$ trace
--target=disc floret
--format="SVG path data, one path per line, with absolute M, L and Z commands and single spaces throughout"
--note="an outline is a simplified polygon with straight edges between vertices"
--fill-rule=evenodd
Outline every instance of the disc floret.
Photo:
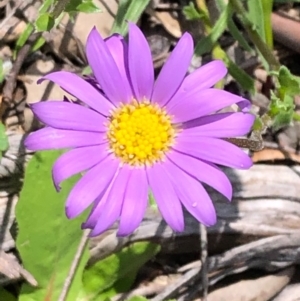
M 116 157 L 120 158 L 122 162 L 131 165 L 137 166 L 146 164 L 150 165 L 162 159 L 173 143 L 175 135 L 175 130 L 171 122 L 171 117 L 162 109 L 156 104 L 152 104 L 147 101 L 140 102 L 134 101 L 129 104 L 122 105 L 121 107 L 114 111 L 110 118 L 107 135 L 110 148 Z

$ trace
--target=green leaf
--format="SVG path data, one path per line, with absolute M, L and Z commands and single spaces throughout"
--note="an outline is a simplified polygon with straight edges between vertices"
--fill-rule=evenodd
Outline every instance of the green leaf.
M 32 50 L 31 50 L 32 52 L 36 51 L 42 47 L 45 43 L 46 42 L 44 38 L 43 37 L 39 37 L 35 42 L 33 46 L 32 45 Z
M 226 8 L 223 12 L 222 12 L 218 20 L 213 27 L 211 32 L 208 36 L 201 39 L 197 44 L 195 48 L 195 55 L 197 56 L 201 56 L 206 53 L 211 51 L 213 47 L 217 41 L 226 29 L 227 27 L 227 21 L 230 17 L 231 19 L 232 12 L 231 8 L 228 4 Z
M 274 130 L 278 130 L 283 127 L 290 125 L 293 120 L 294 114 L 294 110 L 292 109 L 288 111 L 285 111 L 281 112 L 277 115 L 276 115 L 273 121 L 273 125 L 272 126 Z
M 233 37 L 239 44 L 242 47 L 247 51 L 253 54 L 255 53 L 255 52 L 244 37 L 244 36 L 241 32 L 237 27 L 232 19 L 230 18 L 228 21 L 228 29 L 231 34 Z
M 65 10 L 65 12 L 72 13 L 80 12 L 87 13 L 94 13 L 101 12 L 101 9 L 94 4 L 92 0 L 72 0 L 66 5 Z
M 261 2 L 263 12 L 263 16 L 264 30 L 265 41 L 269 48 L 272 49 L 273 49 L 273 37 L 272 24 L 271 17 L 273 6 L 273 0 L 260 0 Z
M 16 43 L 16 46 L 14 52 L 14 57 L 15 59 L 18 52 L 25 44 L 31 34 L 34 30 L 34 28 L 33 24 L 29 23 L 28 23 L 25 29 L 19 37 Z M 35 51 L 37 50 L 44 45 L 45 41 L 46 40 L 42 37 L 40 37 L 34 44 L 31 51 Z
M 53 7 L 54 3 L 60 0 L 45 0 L 41 2 L 43 3 L 42 4 L 39 9 L 39 13 L 42 14 L 47 12 L 50 7 Z
M 119 8 L 117 12 L 116 16 L 111 32 L 114 33 L 119 33 L 123 36 L 127 34 L 128 28 L 127 21 L 130 21 L 136 23 L 149 3 L 151 1 L 149 0 L 120 0 L 119 3 Z
M 264 25 L 264 18 L 262 2 L 261 0 L 247 0 L 248 12 L 248 17 L 251 21 L 253 23 L 254 27 L 259 34 L 263 41 L 266 41 Z M 267 0 L 270 1 L 272 0 Z
M 193 2 L 190 2 L 189 5 L 183 7 L 183 13 L 185 16 L 187 20 L 201 20 L 203 16 L 196 8 Z
M 285 93 L 290 95 L 293 96 L 300 94 L 300 83 L 298 79 L 293 75 L 291 73 L 287 67 L 283 66 L 281 66 L 278 73 L 278 80 L 280 85 L 281 93 Z
M 38 283 L 38 288 L 33 288 L 27 284 L 23 284 L 20 296 L 19 301 L 36 301 L 47 300 L 56 301 L 60 293 L 74 257 L 83 233 L 79 226 L 85 218 L 85 214 L 73 220 L 68 220 L 65 215 L 64 204 L 70 189 L 74 184 L 78 177 L 74 177 L 65 182 L 60 193 L 57 193 L 52 183 L 51 168 L 54 162 L 62 152 L 50 151 L 48 152 L 36 153 L 29 163 L 25 173 L 24 185 L 18 202 L 16 208 L 16 217 L 19 230 L 16 245 L 24 267 L 34 276 Z M 77 269 L 75 277 L 71 285 L 67 301 L 74 301 L 81 287 L 81 282 L 82 272 L 88 258 L 88 252 L 86 248 L 84 254 Z
M 1 300 L 6 301 L 17 301 L 17 298 L 11 294 L 11 293 L 4 289 L 5 288 L 0 287 L 0 300 L 3 301 Z
M 5 127 L 1 122 L 0 124 L 0 159 L 2 156 L 2 152 L 7 150 L 9 146 L 8 140 L 7 136 L 5 132 L 6 131 Z
M 242 69 L 229 58 L 226 58 L 225 62 L 228 68 L 228 70 L 230 74 L 241 86 L 245 91 L 249 91 L 252 94 L 256 93 L 255 92 L 255 88 L 254 79 L 250 76 Z
M 92 74 L 92 70 L 90 66 L 89 65 L 87 66 L 83 68 L 85 69 L 83 69 L 81 74 L 84 75 L 91 75 Z
M 138 242 L 121 250 L 120 252 L 113 254 L 89 267 L 84 272 L 83 277 L 84 289 L 88 297 L 88 300 L 93 300 L 98 295 L 97 301 L 102 300 L 118 292 L 122 292 L 128 290 L 132 284 L 140 267 L 144 265 L 149 260 L 159 252 L 160 248 L 158 245 L 146 242 Z
M 154 197 L 152 192 L 150 191 L 148 196 L 148 200 L 149 204 L 152 209 L 157 209 L 157 207 L 158 209 L 157 204 Z
M 135 296 L 131 298 L 127 301 L 148 301 L 148 299 L 142 296 Z
M 14 56 L 16 56 L 17 52 L 23 47 L 31 34 L 34 30 L 34 26 L 30 23 L 28 23 L 25 29 L 21 34 L 18 39 L 16 43 Z
M 291 95 L 285 94 L 283 98 L 279 98 L 272 90 L 271 93 L 271 101 L 268 114 L 272 118 L 273 122 L 272 127 L 276 130 L 277 130 L 283 127 L 291 124 L 294 118 L 294 110 L 295 108 L 294 99 Z
M 36 29 L 39 31 L 49 31 L 53 28 L 55 24 L 55 20 L 51 14 L 49 13 L 42 13 L 37 19 L 35 23 Z
M 293 116 L 293 120 L 298 121 L 299 123 L 300 119 L 300 115 L 298 113 L 294 112 Z
M 245 38 L 243 34 L 237 27 L 234 22 L 232 18 L 228 18 L 230 19 L 227 19 L 227 26 L 229 31 L 235 40 L 238 41 L 239 45 L 245 49 L 247 51 L 253 54 L 254 54 L 254 51 L 249 44 Z M 216 0 L 216 3 L 218 10 L 221 12 L 225 10 L 227 5 L 225 1 L 226 0 Z

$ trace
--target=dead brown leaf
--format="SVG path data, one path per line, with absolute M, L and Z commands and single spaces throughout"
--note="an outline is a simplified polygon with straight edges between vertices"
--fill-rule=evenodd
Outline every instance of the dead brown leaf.
M 176 38 L 180 38 L 182 35 L 182 31 L 178 19 L 174 17 L 171 13 L 167 11 L 163 11 L 159 12 L 149 8 L 147 11 L 151 16 L 157 19 L 161 23 L 168 33 L 169 33 Z

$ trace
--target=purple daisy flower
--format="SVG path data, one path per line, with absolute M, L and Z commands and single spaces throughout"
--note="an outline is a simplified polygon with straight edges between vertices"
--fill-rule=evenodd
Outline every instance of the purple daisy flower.
M 51 101 L 43 102 L 32 105 L 33 113 L 48 126 L 29 135 L 25 143 L 27 148 L 32 150 L 71 149 L 56 160 L 53 169 L 53 181 L 58 190 L 61 182 L 75 174 L 85 172 L 70 192 L 66 202 L 66 213 L 69 218 L 75 218 L 93 203 L 91 213 L 82 227 L 92 229 L 91 235 L 99 235 L 119 220 L 118 235 L 127 235 L 133 232 L 142 221 L 148 202 L 148 195 L 151 190 L 163 217 L 174 231 L 184 231 L 183 206 L 199 221 L 208 227 L 216 223 L 216 213 L 212 201 L 202 184 L 208 184 L 230 200 L 232 196 L 232 186 L 227 177 L 216 165 L 221 165 L 233 168 L 247 169 L 252 166 L 252 161 L 246 153 L 223 138 L 240 136 L 249 133 L 255 117 L 248 113 L 239 112 L 229 113 L 213 113 L 233 104 L 249 103 L 241 97 L 211 87 L 226 75 L 227 71 L 223 63 L 217 60 L 207 64 L 186 77 L 186 73 L 193 54 L 193 39 L 187 32 L 181 38 L 155 81 L 150 48 L 143 34 L 136 25 L 129 23 L 129 40 L 128 45 L 122 36 L 116 34 L 104 40 L 94 28 L 87 39 L 86 55 L 98 83 L 97 87 L 77 75 L 63 71 L 48 74 L 40 80 L 51 80 L 80 101 L 76 103 Z

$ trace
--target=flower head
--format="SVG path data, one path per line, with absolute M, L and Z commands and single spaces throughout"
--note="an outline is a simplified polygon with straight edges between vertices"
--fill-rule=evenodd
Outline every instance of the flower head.
M 46 75 L 42 80 L 51 80 L 76 98 L 79 102 L 62 102 L 52 101 L 42 102 L 32 105 L 32 111 L 47 126 L 29 135 L 25 142 L 27 149 L 36 150 L 70 148 L 53 165 L 53 180 L 57 190 L 62 181 L 77 173 L 85 172 L 71 191 L 66 202 L 66 213 L 69 218 L 74 218 L 93 203 L 92 211 L 83 226 L 92 229 L 92 235 L 97 235 L 108 229 L 114 222 L 119 221 L 118 235 L 128 235 L 136 229 L 142 220 L 147 206 L 149 191 L 153 194 L 162 215 L 171 228 L 177 231 L 184 231 L 183 205 L 198 221 L 208 226 L 216 223 L 216 213 L 211 199 L 202 184 L 208 184 L 230 200 L 232 196 L 232 185 L 226 176 L 216 165 L 247 169 L 252 165 L 252 161 L 240 148 L 221 138 L 241 136 L 249 132 L 254 121 L 254 116 L 244 112 L 224 113 L 214 113 L 228 106 L 248 102 L 240 97 L 211 87 L 226 75 L 227 71 L 223 63 L 217 60 L 205 65 L 186 77 L 186 73 L 193 53 L 193 40 L 187 32 L 183 35 L 155 81 L 150 49 L 144 36 L 137 26 L 129 23 L 129 40 L 127 45 L 122 36 L 115 34 L 104 41 L 95 28 L 91 32 L 87 41 L 86 54 L 96 80 L 96 85 L 72 73 L 61 71 Z

